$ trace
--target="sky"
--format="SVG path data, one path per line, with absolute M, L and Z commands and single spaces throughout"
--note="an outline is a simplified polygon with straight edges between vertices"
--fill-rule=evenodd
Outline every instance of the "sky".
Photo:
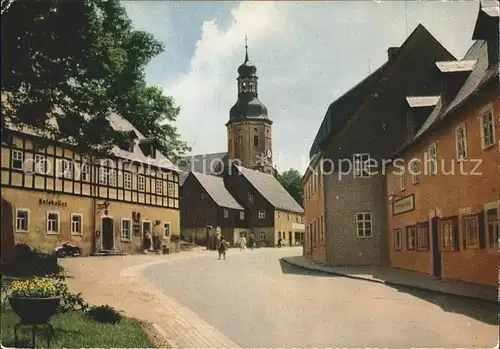
M 226 126 L 230 109 L 237 99 L 237 69 L 244 59 L 245 34 L 247 35 L 250 61 L 256 66 L 259 79 L 259 98 L 268 109 L 268 116 L 273 122 L 273 162 L 280 173 L 293 167 L 302 173 L 307 167 L 309 150 L 329 104 L 335 100 L 387 60 L 387 48 L 401 45 L 409 34 L 421 23 L 458 59 L 462 58 L 472 43 L 471 38 L 479 6 L 477 1 L 417 1 L 281 1 L 277 2 L 267 1 L 122 1 L 135 29 L 148 31 L 165 45 L 165 52 L 153 59 L 147 67 L 146 75 L 148 83 L 161 86 L 166 95 L 172 96 L 181 109 L 176 125 L 182 137 L 192 148 L 190 155 L 227 151 Z

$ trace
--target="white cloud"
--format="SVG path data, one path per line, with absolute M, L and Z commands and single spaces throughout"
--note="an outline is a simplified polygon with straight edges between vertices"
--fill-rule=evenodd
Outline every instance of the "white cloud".
M 275 154 L 275 163 L 280 171 L 293 167 L 302 171 L 307 165 L 308 152 L 317 130 L 329 104 L 386 60 L 386 51 L 389 46 L 399 46 L 420 21 L 454 54 L 460 58 L 471 43 L 470 39 L 476 12 L 476 5 L 464 3 L 446 4 L 434 2 L 408 4 L 408 17 L 404 12 L 404 4 L 397 2 L 368 3 L 362 2 L 241 2 L 231 11 L 232 23 L 222 30 L 215 20 L 205 21 L 188 71 L 181 75 L 174 81 L 166 81 L 164 85 L 166 94 L 173 96 L 182 109 L 177 123 L 183 137 L 193 148 L 193 153 L 204 153 L 226 151 L 227 145 L 225 124 L 228 120 L 230 107 L 236 102 L 237 96 L 236 84 L 237 68 L 244 60 L 244 38 L 247 34 L 250 59 L 257 67 L 259 79 L 259 98 L 268 108 L 269 116 L 273 122 L 273 146 Z

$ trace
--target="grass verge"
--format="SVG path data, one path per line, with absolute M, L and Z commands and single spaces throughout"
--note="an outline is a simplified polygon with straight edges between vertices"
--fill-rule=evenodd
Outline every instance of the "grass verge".
M 150 339 L 149 329 L 145 330 L 142 323 L 135 319 L 123 317 L 120 323 L 116 324 L 104 324 L 88 319 L 84 312 L 67 312 L 69 313 L 57 314 L 52 317 L 51 322 L 55 330 L 55 337 L 51 342 L 51 348 L 154 348 L 155 346 Z M 2 346 L 13 347 L 15 343 L 14 334 L 14 326 L 19 322 L 19 318 L 10 310 L 1 310 L 1 330 Z M 18 331 L 19 337 L 19 347 L 31 347 L 31 330 L 29 326 L 24 326 Z M 37 337 L 37 347 L 46 347 L 47 343 L 43 333 L 39 333 Z

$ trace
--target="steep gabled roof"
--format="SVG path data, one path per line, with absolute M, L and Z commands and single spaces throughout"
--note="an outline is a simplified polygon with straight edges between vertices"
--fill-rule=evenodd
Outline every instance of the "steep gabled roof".
M 195 172 L 204 174 L 209 175 L 213 175 L 217 176 L 222 175 L 226 166 L 228 162 L 228 152 L 221 152 L 219 153 L 201 154 L 189 156 L 184 157 L 181 161 L 181 163 L 179 166 L 182 173 L 179 178 L 180 182 L 181 186 L 185 180 L 190 172 Z
M 269 174 L 239 166 L 235 166 L 238 170 L 240 174 L 244 176 L 253 187 L 272 205 L 276 208 L 282 210 L 300 213 L 304 212 L 302 207 L 298 204 L 288 192 L 274 176 Z
M 206 190 L 208 194 L 214 201 L 217 205 L 221 207 L 235 209 L 240 210 L 244 210 L 244 209 L 229 192 L 224 185 L 224 181 L 222 177 L 214 176 L 193 172 L 191 172 L 191 175 L 196 178 L 202 187 Z

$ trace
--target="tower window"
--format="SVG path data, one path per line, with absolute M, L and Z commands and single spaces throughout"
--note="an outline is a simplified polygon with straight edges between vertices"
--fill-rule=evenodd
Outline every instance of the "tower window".
M 241 147 L 243 146 L 242 136 L 239 136 L 238 139 L 238 146 Z
M 258 135 L 254 135 L 254 146 L 258 146 L 258 140 L 259 142 L 258 138 Z
M 254 84 L 253 83 L 249 83 L 249 88 L 250 92 L 254 92 Z

